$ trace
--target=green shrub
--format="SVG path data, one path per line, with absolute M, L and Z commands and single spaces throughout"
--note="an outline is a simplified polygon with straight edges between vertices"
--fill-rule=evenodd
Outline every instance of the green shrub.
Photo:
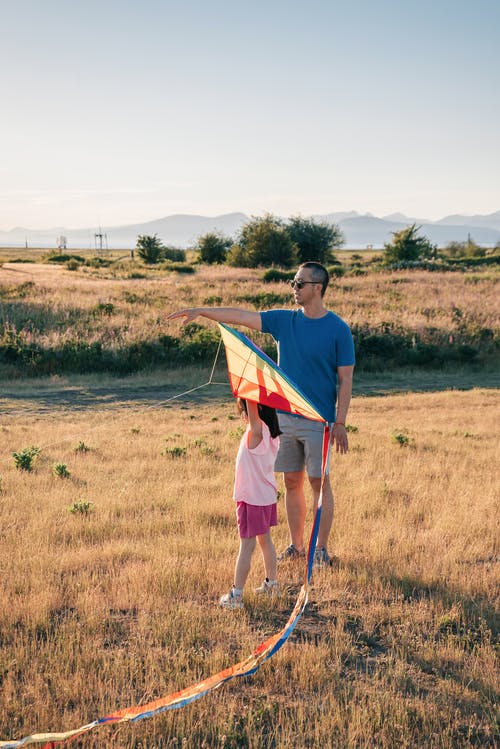
M 182 364 L 194 363 L 198 361 L 208 361 L 214 357 L 219 347 L 220 337 L 217 328 L 201 326 L 196 323 L 190 323 L 184 327 L 177 354 L 177 363 Z
M 344 276 L 346 272 L 346 268 L 340 264 L 338 265 L 332 265 L 328 266 L 327 270 L 329 274 L 330 277 L 340 277 Z
M 262 277 L 263 283 L 278 282 L 287 282 L 293 279 L 295 275 L 295 271 L 288 271 L 282 270 L 275 268 L 271 268 L 266 270 Z
M 452 268 L 457 268 L 461 269 L 468 268 L 475 268 L 483 266 L 496 266 L 500 265 L 500 254 L 493 254 L 482 257 L 483 256 L 449 258 L 447 261 L 448 265 Z
M 203 300 L 203 304 L 206 305 L 221 305 L 223 300 L 221 296 L 217 295 L 212 295 L 207 297 Z
M 82 441 L 81 441 L 73 448 L 75 452 L 84 453 L 90 451 L 90 447 L 89 447 Z
M 93 256 L 95 257 L 90 258 L 85 261 L 85 266 L 94 268 L 109 267 L 113 262 L 112 260 L 103 258 L 98 256 Z
M 289 268 L 294 265 L 297 259 L 297 247 L 292 240 L 282 220 L 269 213 L 262 217 L 254 217 L 242 226 L 239 234 L 238 243 L 241 253 L 241 258 L 247 267 L 267 267 L 278 266 L 284 268 Z M 234 264 L 233 247 L 229 252 L 227 257 L 229 264 Z
M 285 227 L 292 242 L 297 249 L 297 258 L 299 263 L 307 261 L 317 261 L 325 265 L 334 260 L 333 251 L 344 245 L 345 239 L 340 227 L 336 224 L 325 221 L 319 221 L 312 218 L 305 218 L 301 216 L 292 216 Z
M 66 269 L 70 271 L 76 271 L 80 267 L 80 263 L 75 259 L 73 258 L 69 260 L 65 263 L 65 265 Z
M 51 253 L 45 258 L 46 262 L 51 263 L 56 263 L 63 264 L 73 260 L 78 263 L 85 264 L 85 258 L 79 255 L 75 254 L 70 254 L 66 253 L 56 254 Z
M 185 251 L 177 248 L 165 247 L 162 254 L 163 258 L 170 261 L 183 263 L 185 262 L 186 256 Z
M 148 304 L 149 300 L 147 296 L 142 296 L 134 292 L 124 291 L 123 294 L 123 299 L 129 304 L 134 304 L 139 303 L 144 304 Z
M 85 500 L 79 500 L 81 501 L 76 501 L 68 508 L 70 513 L 75 514 L 80 514 L 86 516 L 90 514 L 93 510 L 93 503 L 89 501 Z
M 229 431 L 229 436 L 238 440 L 240 440 L 243 435 L 245 432 L 245 428 L 242 426 L 238 426 L 234 429 Z
M 149 264 L 157 264 L 160 260 L 163 254 L 164 248 L 162 243 L 156 234 L 154 235 L 139 235 L 136 244 L 136 250 L 137 254 L 144 263 Z
M 166 446 L 162 454 L 168 457 L 173 458 L 185 457 L 187 453 L 187 448 L 178 446 L 170 447 Z
M 0 287 L 0 297 L 7 299 L 19 299 L 24 298 L 28 296 L 35 291 L 35 283 L 31 281 L 27 281 L 20 284 L 13 285 L 9 286 L 4 286 Z
M 194 249 L 198 252 L 199 262 L 209 264 L 221 264 L 225 262 L 229 250 L 233 243 L 231 238 L 227 237 L 221 232 L 212 231 L 198 237 L 196 245 Z
M 16 468 L 19 470 L 30 472 L 33 470 L 33 463 L 34 461 L 41 451 L 41 448 L 34 446 L 24 448 L 17 452 L 12 452 Z
M 265 309 L 273 307 L 277 305 L 290 304 L 291 292 L 282 294 L 271 292 L 262 292 L 254 295 L 243 295 L 236 298 L 237 301 L 251 304 L 258 309 Z
M 113 314 L 115 307 L 113 303 L 109 302 L 100 302 L 95 306 L 93 311 L 94 315 L 105 315 L 109 316 Z
M 232 267 L 244 268 L 253 267 L 250 259 L 245 249 L 238 244 L 234 244 L 229 250 L 226 256 L 226 264 Z
M 68 478 L 70 477 L 70 473 L 67 468 L 66 464 L 62 463 L 56 463 L 53 467 L 53 472 L 54 476 L 61 478 Z
M 401 447 L 406 447 L 410 445 L 410 438 L 405 431 L 398 431 L 396 430 L 391 433 L 391 441 L 396 444 L 397 444 Z
M 166 270 L 183 274 L 193 274 L 196 272 L 194 267 L 186 263 L 166 262 L 162 264 L 162 268 Z
M 420 228 L 415 223 L 398 231 L 392 232 L 393 236 L 392 242 L 384 244 L 384 262 L 390 265 L 392 263 L 416 261 L 435 257 L 437 253 L 437 247 L 426 238 L 418 233 Z

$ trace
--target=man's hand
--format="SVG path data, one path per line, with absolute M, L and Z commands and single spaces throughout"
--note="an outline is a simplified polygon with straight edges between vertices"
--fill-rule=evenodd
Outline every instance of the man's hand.
M 331 438 L 332 446 L 334 442 L 335 444 L 337 453 L 344 454 L 348 452 L 348 438 L 346 428 L 344 425 L 338 424 L 334 424 L 332 431 Z
M 193 321 L 200 313 L 200 308 L 187 308 L 169 314 L 166 319 L 168 320 L 182 317 L 185 318 L 182 322 L 182 325 L 186 325 L 188 323 Z

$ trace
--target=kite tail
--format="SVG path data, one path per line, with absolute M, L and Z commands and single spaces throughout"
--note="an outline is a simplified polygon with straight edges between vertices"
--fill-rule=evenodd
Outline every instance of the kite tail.
M 131 707 L 118 711 L 73 730 L 62 733 L 39 733 L 30 735 L 15 741 L 0 741 L 0 748 L 9 749 L 45 742 L 42 749 L 51 749 L 57 745 L 75 739 L 101 725 L 138 721 L 155 716 L 164 711 L 181 708 L 195 701 L 233 678 L 251 675 L 267 660 L 281 648 L 291 635 L 307 604 L 309 589 L 308 584 L 303 584 L 293 610 L 283 628 L 262 643 L 245 659 L 234 665 L 219 672 L 196 684 L 141 706 Z
M 256 672 L 263 663 L 274 655 L 286 642 L 295 628 L 308 602 L 309 588 L 321 515 L 323 487 L 330 453 L 330 428 L 328 424 L 324 427 L 322 461 L 322 476 L 321 489 L 308 547 L 307 566 L 304 582 L 290 616 L 282 629 L 258 645 L 248 657 L 236 664 L 219 672 L 196 684 L 143 705 L 129 707 L 106 716 L 73 730 L 60 733 L 49 732 L 32 734 L 21 739 L 9 741 L 0 741 L 0 749 L 12 749 L 44 742 L 42 749 L 52 749 L 57 745 L 77 738 L 101 725 L 134 722 L 155 716 L 168 710 L 179 709 L 199 699 L 234 678 L 248 676 Z
M 326 476 L 326 471 L 329 461 L 330 453 L 331 449 L 330 436 L 331 429 L 329 424 L 325 424 L 323 433 L 322 456 L 322 469 L 320 494 L 318 500 L 317 510 L 314 517 L 312 530 L 309 541 L 306 572 L 304 583 L 308 585 L 310 582 L 314 561 L 314 557 L 321 518 L 323 494 L 323 488 Z

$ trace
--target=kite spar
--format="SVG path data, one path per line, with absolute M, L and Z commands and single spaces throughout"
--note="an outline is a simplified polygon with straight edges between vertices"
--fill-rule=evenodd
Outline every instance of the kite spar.
M 321 514 L 322 494 L 321 492 L 309 542 L 306 571 L 303 584 L 293 610 L 283 628 L 256 647 L 247 658 L 189 687 L 140 706 L 135 706 L 120 710 L 75 729 L 64 732 L 35 733 L 18 740 L 0 741 L 0 749 L 14 749 L 25 746 L 44 743 L 43 749 L 49 749 L 57 745 L 75 739 L 100 726 L 128 722 L 133 722 L 152 717 L 166 711 L 183 707 L 207 694 L 233 678 L 251 675 L 268 659 L 281 648 L 291 635 L 307 604 L 314 555 Z M 225 348 L 230 384 L 234 395 L 324 423 L 322 466 L 322 485 L 324 479 L 330 448 L 329 425 L 314 405 L 272 360 L 245 336 L 224 324 L 219 324 Z

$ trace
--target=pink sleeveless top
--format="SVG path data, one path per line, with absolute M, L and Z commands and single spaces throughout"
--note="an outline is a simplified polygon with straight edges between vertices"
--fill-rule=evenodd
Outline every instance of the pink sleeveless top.
M 277 487 L 274 471 L 274 464 L 279 445 L 279 437 L 272 438 L 267 426 L 263 421 L 262 426 L 262 440 L 256 448 L 252 449 L 248 448 L 248 440 L 251 426 L 248 426 L 241 440 L 236 459 L 233 497 L 235 501 L 242 501 L 252 505 L 264 506 L 276 503 Z

